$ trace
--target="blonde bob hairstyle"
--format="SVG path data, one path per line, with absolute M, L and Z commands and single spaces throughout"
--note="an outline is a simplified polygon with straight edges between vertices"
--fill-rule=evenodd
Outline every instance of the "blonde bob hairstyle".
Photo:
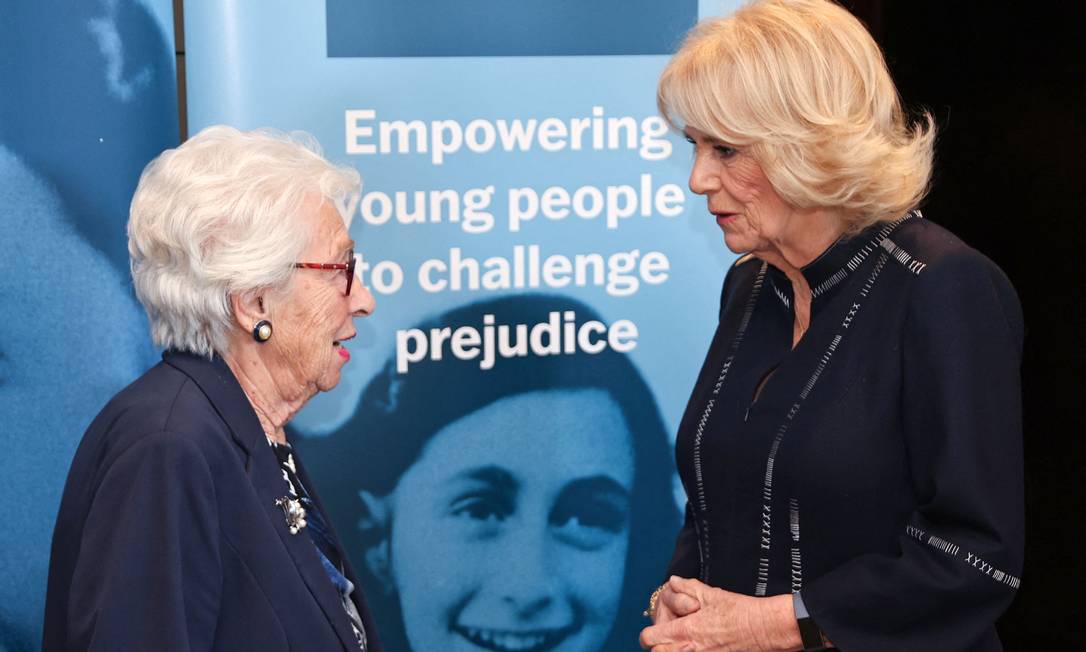
M 360 177 L 354 169 L 334 166 L 323 158 L 317 141 L 304 132 L 284 133 L 268 130 L 244 132 L 224 125 L 205 129 L 175 149 L 164 151 L 144 169 L 132 201 L 128 226 L 130 263 L 136 293 L 147 313 L 154 342 L 158 346 L 209 356 L 226 351 L 228 330 L 234 325 L 231 296 L 286 289 L 294 274 L 293 264 L 309 244 L 312 226 L 304 217 L 314 202 L 333 201 L 339 207 L 360 189 Z M 349 226 L 349 216 L 340 211 Z
M 880 49 L 860 21 L 838 5 L 825 0 L 764 0 L 751 3 L 725 18 L 707 20 L 694 27 L 659 79 L 657 100 L 660 112 L 674 129 L 691 127 L 745 151 L 759 163 L 776 192 L 788 203 L 799 208 L 834 208 L 842 211 L 852 234 L 878 221 L 895 219 L 918 204 L 926 194 L 931 176 L 935 131 L 933 118 L 926 112 L 913 124 L 907 119 Z

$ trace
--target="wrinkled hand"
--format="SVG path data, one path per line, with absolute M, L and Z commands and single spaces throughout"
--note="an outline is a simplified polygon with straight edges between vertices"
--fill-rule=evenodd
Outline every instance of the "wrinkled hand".
M 680 593 L 673 590 L 670 581 L 661 588 L 657 597 L 656 606 L 653 615 L 653 625 L 660 625 L 690 614 L 698 610 L 701 606 L 697 599 L 686 593 Z M 670 579 L 679 579 L 674 576 Z
M 642 631 L 640 641 L 643 648 L 658 652 L 688 652 L 781 651 L 801 649 L 802 645 L 795 619 L 791 595 L 782 595 L 765 598 L 751 597 L 711 587 L 697 580 L 672 577 L 658 599 L 656 623 Z M 659 602 L 665 593 L 671 593 L 667 608 L 670 619 L 665 618 Z M 687 611 L 693 600 L 699 606 L 696 610 Z

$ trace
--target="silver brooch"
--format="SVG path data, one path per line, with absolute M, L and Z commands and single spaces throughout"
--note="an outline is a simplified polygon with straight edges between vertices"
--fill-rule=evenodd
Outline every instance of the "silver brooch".
M 299 500 L 286 497 L 282 497 L 275 500 L 275 505 L 283 510 L 285 517 L 286 523 L 291 534 L 296 534 L 307 525 L 306 518 L 306 513 L 304 508 Z

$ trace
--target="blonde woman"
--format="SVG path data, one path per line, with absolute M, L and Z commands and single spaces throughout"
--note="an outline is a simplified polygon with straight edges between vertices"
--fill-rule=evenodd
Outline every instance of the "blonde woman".
M 653 625 L 642 631 L 641 644 L 656 651 L 845 649 L 852 650 L 1000 650 L 994 625 L 1019 586 L 1023 551 L 1023 496 L 1019 369 L 1023 331 L 1020 305 L 1010 283 L 995 264 L 917 211 L 931 177 L 934 129 L 930 115 L 908 120 L 879 49 L 861 23 L 841 7 L 823 0 L 766 0 L 695 28 L 659 79 L 659 109 L 694 147 L 689 187 L 704 197 L 729 249 L 742 255 L 724 279 L 717 328 L 680 426 L 675 453 L 689 503 L 665 583 L 649 600 Z

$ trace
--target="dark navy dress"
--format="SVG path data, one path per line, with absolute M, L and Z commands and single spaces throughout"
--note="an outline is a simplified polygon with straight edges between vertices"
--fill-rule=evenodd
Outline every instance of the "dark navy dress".
M 686 517 L 669 572 L 747 595 L 767 596 L 799 591 L 809 612 L 833 643 L 844 650 L 999 650 L 994 622 L 1010 603 L 1021 578 L 1024 528 L 1020 382 L 1023 324 L 1019 302 L 1008 280 L 993 263 L 942 228 L 913 212 L 893 223 L 883 223 L 837 243 L 802 271 L 813 291 L 810 328 L 793 350 L 793 288 L 783 273 L 753 257 L 740 258 L 725 280 L 717 329 L 680 426 L 676 448 L 678 467 L 688 498 Z

